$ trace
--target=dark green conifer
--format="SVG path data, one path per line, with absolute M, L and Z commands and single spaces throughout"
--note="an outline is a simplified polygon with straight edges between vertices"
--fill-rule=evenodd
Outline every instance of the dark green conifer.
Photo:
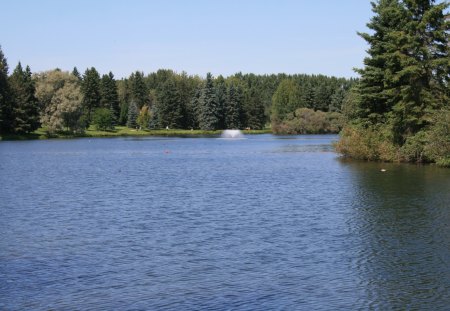
M 81 89 L 83 96 L 83 103 L 84 113 L 89 123 L 91 120 L 91 115 L 93 111 L 100 106 L 101 97 L 100 92 L 100 78 L 99 74 L 95 68 L 91 67 L 90 69 L 86 69 L 85 74 L 84 72 L 83 79 L 81 85 Z
M 157 105 L 158 117 L 158 122 L 160 127 L 165 128 L 167 127 L 172 128 L 181 128 L 183 120 L 183 109 L 179 92 L 172 77 L 163 84 L 161 89 L 158 93 Z
M 39 106 L 37 98 L 35 96 L 35 87 L 33 79 L 32 81 L 31 71 L 28 65 L 24 71 L 20 63 L 20 61 L 9 79 L 13 98 L 12 102 L 13 106 L 13 131 L 20 134 L 33 132 L 35 130 L 39 127 Z
M 202 130 L 214 130 L 218 128 L 219 122 L 218 104 L 217 102 L 216 91 L 214 87 L 213 80 L 211 73 L 208 73 L 206 79 L 199 101 L 199 112 L 198 117 L 199 125 Z
M 7 133 L 12 132 L 13 128 L 12 106 L 11 101 L 12 98 L 8 79 L 8 66 L 7 61 L 4 55 L 0 45 L 0 133 Z

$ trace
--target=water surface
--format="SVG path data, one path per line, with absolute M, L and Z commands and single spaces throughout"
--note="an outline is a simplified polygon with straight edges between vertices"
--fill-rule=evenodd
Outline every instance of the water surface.
M 447 310 L 450 302 L 450 170 L 429 166 L 399 165 L 342 161 L 332 150 L 331 143 L 337 136 L 298 136 L 246 135 L 245 139 L 195 138 L 125 138 L 0 142 L 0 310 L 293 310 L 368 309 Z

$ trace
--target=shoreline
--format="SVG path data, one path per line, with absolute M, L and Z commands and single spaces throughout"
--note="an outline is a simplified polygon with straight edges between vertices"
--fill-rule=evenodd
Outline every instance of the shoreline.
M 92 128 L 87 130 L 83 134 L 65 133 L 59 133 L 51 134 L 47 133 L 45 129 L 41 128 L 32 133 L 26 134 L 14 134 L 0 135 L 0 141 L 13 141 L 36 140 L 59 139 L 88 138 L 100 138 L 123 137 L 135 137 L 158 136 L 174 137 L 179 136 L 191 137 L 220 135 L 224 130 L 215 130 L 209 131 L 201 130 L 167 129 L 149 130 L 136 130 L 121 126 L 117 126 L 115 130 L 104 131 L 96 130 Z M 264 129 L 262 130 L 241 130 L 244 135 L 269 134 L 273 132 L 269 129 Z

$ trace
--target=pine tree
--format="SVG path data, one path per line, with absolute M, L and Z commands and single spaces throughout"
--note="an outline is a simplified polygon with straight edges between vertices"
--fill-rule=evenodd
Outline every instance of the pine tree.
M 130 96 L 130 99 L 134 101 L 137 105 L 139 110 L 145 105 L 149 105 L 149 91 L 145 82 L 143 73 L 139 71 L 134 72 L 136 73 L 132 73 L 129 79 L 128 84 Z
M 225 79 L 221 75 L 216 79 L 215 84 L 217 102 L 218 114 L 219 118 L 218 123 L 218 127 L 219 129 L 223 129 L 227 128 L 225 118 L 226 120 L 226 109 L 228 97 L 227 91 L 227 87 L 225 81 Z
M 244 109 L 246 116 L 246 127 L 253 129 L 263 129 L 266 122 L 264 103 L 263 102 L 261 93 L 254 88 L 250 88 L 247 92 L 245 96 L 245 102 Z
M 81 85 L 81 89 L 83 96 L 84 100 L 83 98 L 84 113 L 89 123 L 91 120 L 91 115 L 93 111 L 100 106 L 101 97 L 100 92 L 100 78 L 99 74 L 95 68 L 91 67 L 85 71 Z
M 449 69 L 449 53 L 448 39 L 449 23 L 445 21 L 443 13 L 448 4 L 443 3 L 436 5 L 430 0 L 410 0 L 401 2 L 397 0 L 380 0 L 372 5 L 375 15 L 367 26 L 373 30 L 373 34 L 360 34 L 370 45 L 368 52 L 369 56 L 364 60 L 365 67 L 358 71 L 361 75 L 361 81 L 358 89 L 360 93 L 360 102 L 359 107 L 360 123 L 368 125 L 381 123 L 390 124 L 393 130 L 394 140 L 396 144 L 402 145 L 408 136 L 413 135 L 429 124 L 430 113 L 449 101 L 448 95 Z
M 0 133 L 7 133 L 12 132 L 13 128 L 12 119 L 12 114 L 11 93 L 8 78 L 8 66 L 7 61 L 4 55 L 0 45 Z
M 112 72 L 108 72 L 110 73 L 102 76 L 100 83 L 100 97 L 101 95 L 100 105 L 101 107 L 109 109 L 111 112 L 115 121 L 119 120 L 120 112 L 118 92 L 117 85 Z
M 241 128 L 242 104 L 242 95 L 238 87 L 232 83 L 228 89 L 227 99 L 225 108 L 226 112 L 225 117 L 225 122 L 226 128 L 231 129 L 237 129 Z
M 139 110 L 137 104 L 133 101 L 131 101 L 128 107 L 128 111 L 127 126 L 129 128 L 136 128 L 137 126 L 137 119 L 139 114 Z
M 176 86 L 173 78 L 166 81 L 163 85 L 161 90 L 158 94 L 157 106 L 158 116 L 158 121 L 159 125 L 163 128 L 169 127 L 170 128 L 182 128 L 183 114 L 183 109 L 179 92 Z
M 216 95 L 216 91 L 214 87 L 213 80 L 211 73 L 208 73 L 206 79 L 201 95 L 199 99 L 199 112 L 198 117 L 199 125 L 202 130 L 214 130 L 218 128 L 219 121 L 218 106 Z
M 82 79 L 81 75 L 78 70 L 77 67 L 74 67 L 71 74 L 77 78 L 80 83 L 81 83 Z
M 38 101 L 35 95 L 35 87 L 33 79 L 32 81 L 31 71 L 28 65 L 24 71 L 23 69 L 20 62 L 19 62 L 9 80 L 13 97 L 13 130 L 17 133 L 31 133 L 39 127 L 39 118 Z

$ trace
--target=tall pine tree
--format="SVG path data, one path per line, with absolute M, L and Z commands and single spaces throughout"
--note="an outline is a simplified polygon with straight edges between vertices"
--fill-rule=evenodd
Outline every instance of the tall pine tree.
M 35 96 L 35 87 L 33 79 L 32 81 L 31 71 L 28 65 L 24 71 L 20 62 L 19 62 L 13 73 L 9 79 L 13 98 L 13 130 L 17 133 L 28 133 L 32 132 L 38 128 L 40 124 L 39 121 L 39 107 L 37 98 Z
M 149 91 L 145 82 L 143 72 L 137 71 L 130 75 L 128 83 L 129 92 L 131 100 L 133 100 L 137 105 L 139 110 L 145 105 L 149 105 Z
M 161 128 L 167 128 L 165 127 L 173 128 L 182 128 L 183 116 L 183 109 L 180 95 L 173 78 L 169 78 L 162 86 L 161 90 L 158 93 L 157 107 L 158 115 L 158 122 Z
M 113 116 L 115 121 L 119 120 L 120 114 L 120 110 L 118 92 L 116 81 L 112 72 L 109 72 L 109 74 L 102 75 L 100 83 L 100 98 L 101 96 L 100 105 L 101 107 L 106 108 L 110 110 Z
M 198 117 L 199 125 L 202 130 L 217 130 L 219 123 L 219 112 L 217 100 L 216 93 L 211 73 L 208 73 L 206 79 L 206 80 L 199 99 L 199 112 Z
M 12 115 L 12 109 L 11 98 L 12 100 L 8 79 L 8 66 L 7 61 L 4 55 L 0 45 L 0 133 L 7 133 L 12 132 L 13 128 Z
M 93 111 L 100 106 L 101 97 L 100 90 L 100 78 L 99 74 L 95 68 L 91 67 L 90 69 L 86 69 L 85 73 L 84 73 L 82 82 L 81 86 L 81 90 L 83 95 L 83 103 L 84 113 L 89 123 L 91 120 L 91 115 Z
M 228 89 L 228 94 L 225 109 L 226 112 L 225 117 L 225 122 L 226 128 L 231 129 L 237 129 L 241 128 L 242 104 L 242 94 L 239 87 L 232 82 Z

